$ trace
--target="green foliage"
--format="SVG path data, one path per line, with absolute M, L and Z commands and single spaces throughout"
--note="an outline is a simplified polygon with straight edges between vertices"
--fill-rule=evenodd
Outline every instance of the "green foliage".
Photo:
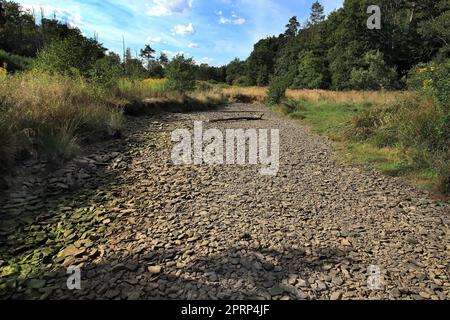
M 246 76 L 246 63 L 241 61 L 237 58 L 228 64 L 226 71 L 226 82 L 231 85 L 240 84 L 241 84 L 246 81 L 242 81 Z
M 33 59 L 13 54 L 11 54 L 5 51 L 0 49 L 0 67 L 5 66 L 7 70 L 11 72 L 28 70 L 32 68 L 33 63 Z
M 285 36 L 289 37 L 293 37 L 297 36 L 300 26 L 301 26 L 296 16 L 294 16 L 290 18 L 289 22 L 286 26 Z
M 144 49 L 141 49 L 140 53 L 140 57 L 145 61 L 146 65 L 148 71 L 150 71 L 152 64 L 152 62 L 154 62 L 155 57 L 154 55 L 156 51 L 149 45 L 146 45 Z
M 53 42 L 45 49 L 39 52 L 34 68 L 46 72 L 53 72 L 63 74 L 77 70 L 83 75 L 88 75 L 98 59 L 104 57 L 105 50 L 95 39 L 89 39 L 79 36 L 74 36 L 61 40 L 57 40 Z
M 260 40 L 256 45 L 255 43 L 254 49 L 250 56 L 247 60 L 246 65 L 246 79 L 247 85 L 251 85 L 266 86 L 269 84 L 270 78 L 274 71 L 274 67 L 276 58 L 276 53 L 278 46 L 276 38 L 270 38 Z
M 301 89 L 306 88 L 311 89 L 324 87 L 324 81 L 325 77 L 324 75 L 326 71 L 324 67 L 323 61 L 318 57 L 314 55 L 313 51 L 302 51 L 299 56 L 298 74 L 295 78 L 291 87 Z
M 342 8 L 335 11 L 325 18 L 323 7 L 318 1 L 313 4 L 309 20 L 301 27 L 296 17 L 291 18 L 286 27 L 286 32 L 276 37 L 268 38 L 258 42 L 249 58 L 245 62 L 235 61 L 228 66 L 227 79 L 228 84 L 267 85 L 272 77 L 284 77 L 290 87 L 309 88 L 332 88 L 338 90 L 364 89 L 377 90 L 381 88 L 396 89 L 405 85 L 397 80 L 405 76 L 411 68 L 421 62 L 426 63 L 436 57 L 444 60 L 450 57 L 449 42 L 449 0 L 425 0 L 421 2 L 381 0 L 378 4 L 382 9 L 382 30 L 368 30 L 366 23 L 369 16 L 366 12 L 369 5 L 374 4 L 367 0 L 345 0 Z M 316 59 L 304 55 L 305 52 L 313 52 Z M 307 71 L 299 70 L 299 66 Z
M 354 89 L 363 90 L 370 90 L 391 89 L 395 88 L 397 74 L 395 70 L 387 66 L 382 55 L 379 51 L 371 51 L 364 55 L 362 62 L 362 68 L 354 68 L 351 73 L 350 80 L 351 87 Z
M 318 25 L 324 21 L 325 21 L 324 7 L 317 1 L 313 3 L 311 10 L 311 14 L 309 19 L 308 24 L 309 27 Z
M 286 80 L 282 78 L 273 78 L 271 82 L 268 91 L 267 98 L 267 102 L 272 105 L 281 103 L 285 98 L 286 96 L 286 91 L 288 87 L 288 84 Z
M 436 171 L 442 181 L 449 181 L 448 171 L 443 164 L 449 159 L 450 137 L 450 123 L 448 115 L 435 101 L 424 96 L 420 97 L 415 95 L 388 106 L 380 106 L 357 114 L 353 119 L 347 135 L 352 140 L 368 142 L 380 148 L 387 147 L 395 147 L 400 149 L 403 162 L 412 168 Z M 448 188 L 448 184 L 443 183 L 443 189 Z
M 190 59 L 185 58 L 184 55 L 177 55 L 171 60 L 166 69 L 166 75 L 168 80 L 167 85 L 170 90 L 173 90 L 183 94 L 189 91 L 194 90 L 195 86 L 194 63 L 193 59 L 189 58 Z
M 443 63 L 432 62 L 427 64 L 419 64 L 410 71 L 407 82 L 410 89 L 416 90 L 420 90 L 432 96 L 437 102 L 443 111 L 443 112 L 450 113 L 450 59 Z
M 110 53 L 110 54 L 101 59 L 97 60 L 90 72 L 90 77 L 93 81 L 97 83 L 105 86 L 110 87 L 116 84 L 118 80 L 123 74 L 123 70 L 121 66 L 120 57 L 114 53 Z

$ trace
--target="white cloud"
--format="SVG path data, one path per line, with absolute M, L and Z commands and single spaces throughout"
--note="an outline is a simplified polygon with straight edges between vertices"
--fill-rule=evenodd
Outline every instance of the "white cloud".
M 179 35 L 188 35 L 193 34 L 196 32 L 192 23 L 187 24 L 189 25 L 176 25 L 173 29 L 173 33 Z
M 199 45 L 196 43 L 189 43 L 188 46 L 188 48 L 199 48 Z
M 161 37 L 154 37 L 150 36 L 147 38 L 147 42 L 151 44 L 153 43 L 153 44 L 157 43 L 156 44 L 162 43 L 163 41 Z
M 147 12 L 148 15 L 153 16 L 164 16 L 171 15 L 175 13 L 181 13 L 192 8 L 192 0 L 153 0 L 153 5 Z
M 42 5 L 22 4 L 21 6 L 26 10 L 32 12 L 34 11 L 37 17 L 40 17 L 41 9 L 45 17 L 50 18 L 56 17 L 56 19 L 73 27 L 80 28 L 81 30 L 82 24 L 82 19 L 79 8 L 72 6 L 69 10 L 49 5 Z
M 228 24 L 241 25 L 245 23 L 246 21 L 247 20 L 241 17 L 240 17 L 233 12 L 231 16 L 231 17 L 228 18 L 224 16 L 222 11 L 220 11 L 218 12 L 219 18 L 219 24 Z

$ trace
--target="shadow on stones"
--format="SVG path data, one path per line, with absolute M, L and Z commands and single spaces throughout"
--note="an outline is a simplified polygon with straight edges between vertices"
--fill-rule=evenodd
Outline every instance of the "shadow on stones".
M 47 299 L 94 300 L 113 299 L 136 300 L 182 300 L 186 299 L 201 300 L 244 300 L 248 299 L 255 300 L 286 299 L 301 300 L 322 298 L 333 285 L 331 281 L 311 282 L 317 278 L 317 274 L 326 274 L 329 267 L 338 267 L 343 260 L 351 261 L 344 251 L 334 248 L 318 248 L 311 253 L 301 249 L 282 249 L 278 250 L 261 248 L 255 249 L 250 243 L 245 246 L 237 246 L 216 254 L 194 255 L 187 261 L 183 250 L 159 250 L 137 254 L 131 254 L 119 257 L 108 257 L 106 263 L 94 264 L 86 264 L 82 269 L 82 290 L 69 291 L 66 285 L 68 276 L 64 267 L 54 272 L 37 275 L 40 279 L 44 279 L 46 284 L 41 288 L 18 291 L 10 298 L 17 299 Z M 149 272 L 149 266 L 161 266 L 161 272 L 156 274 Z M 309 279 L 315 273 L 315 279 Z

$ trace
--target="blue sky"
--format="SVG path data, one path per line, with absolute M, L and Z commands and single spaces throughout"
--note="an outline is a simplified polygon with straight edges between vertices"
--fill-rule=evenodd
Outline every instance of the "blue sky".
M 303 22 L 308 18 L 313 0 L 155 0 L 46 0 L 19 0 L 23 7 L 37 11 L 42 7 L 46 16 L 56 15 L 58 19 L 66 21 L 82 30 L 85 35 L 92 36 L 96 33 L 100 42 L 113 51 L 122 52 L 122 35 L 127 45 L 135 55 L 148 42 L 158 53 L 164 51 L 170 56 L 180 52 L 193 58 L 199 63 L 205 62 L 216 66 L 226 64 L 234 58 L 247 59 L 255 43 L 260 39 L 283 32 L 289 18 L 295 15 Z M 343 0 L 321 0 L 328 13 L 342 5 Z

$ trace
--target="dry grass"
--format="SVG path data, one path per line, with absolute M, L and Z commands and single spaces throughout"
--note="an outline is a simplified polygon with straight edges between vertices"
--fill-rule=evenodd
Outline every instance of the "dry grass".
M 405 92 L 375 91 L 346 91 L 342 92 L 323 90 L 288 90 L 286 95 L 289 99 L 298 100 L 306 100 L 312 102 L 319 102 L 328 101 L 336 103 L 361 104 L 368 103 L 381 105 L 395 102 L 409 94 Z
M 222 90 L 224 96 L 234 101 L 238 102 L 242 102 L 246 103 L 253 102 L 263 103 L 266 98 L 267 94 L 267 88 L 263 87 L 230 87 Z
M 0 135 L 10 135 L 15 142 L 13 155 L 10 148 L 1 153 L 0 157 L 15 158 L 17 154 L 27 154 L 35 156 L 42 154 L 47 155 L 50 159 L 69 158 L 79 149 L 79 143 L 97 139 L 111 134 L 120 129 L 121 121 L 121 111 L 111 106 L 118 105 L 118 100 L 114 96 L 100 88 L 82 79 L 73 79 L 61 76 L 32 72 L 8 76 L 0 81 L 0 121 L 9 125 L 1 125 L 3 131 Z
M 286 93 L 287 98 L 294 100 L 306 100 L 312 102 L 322 102 L 326 101 L 338 103 L 361 104 L 365 103 L 378 104 L 386 104 L 395 102 L 409 94 L 405 92 L 372 91 L 347 91 L 343 92 L 323 90 L 293 90 L 289 89 Z M 267 94 L 267 87 L 230 87 L 222 90 L 225 96 L 236 101 L 244 100 L 248 100 L 261 103 L 265 101 Z

